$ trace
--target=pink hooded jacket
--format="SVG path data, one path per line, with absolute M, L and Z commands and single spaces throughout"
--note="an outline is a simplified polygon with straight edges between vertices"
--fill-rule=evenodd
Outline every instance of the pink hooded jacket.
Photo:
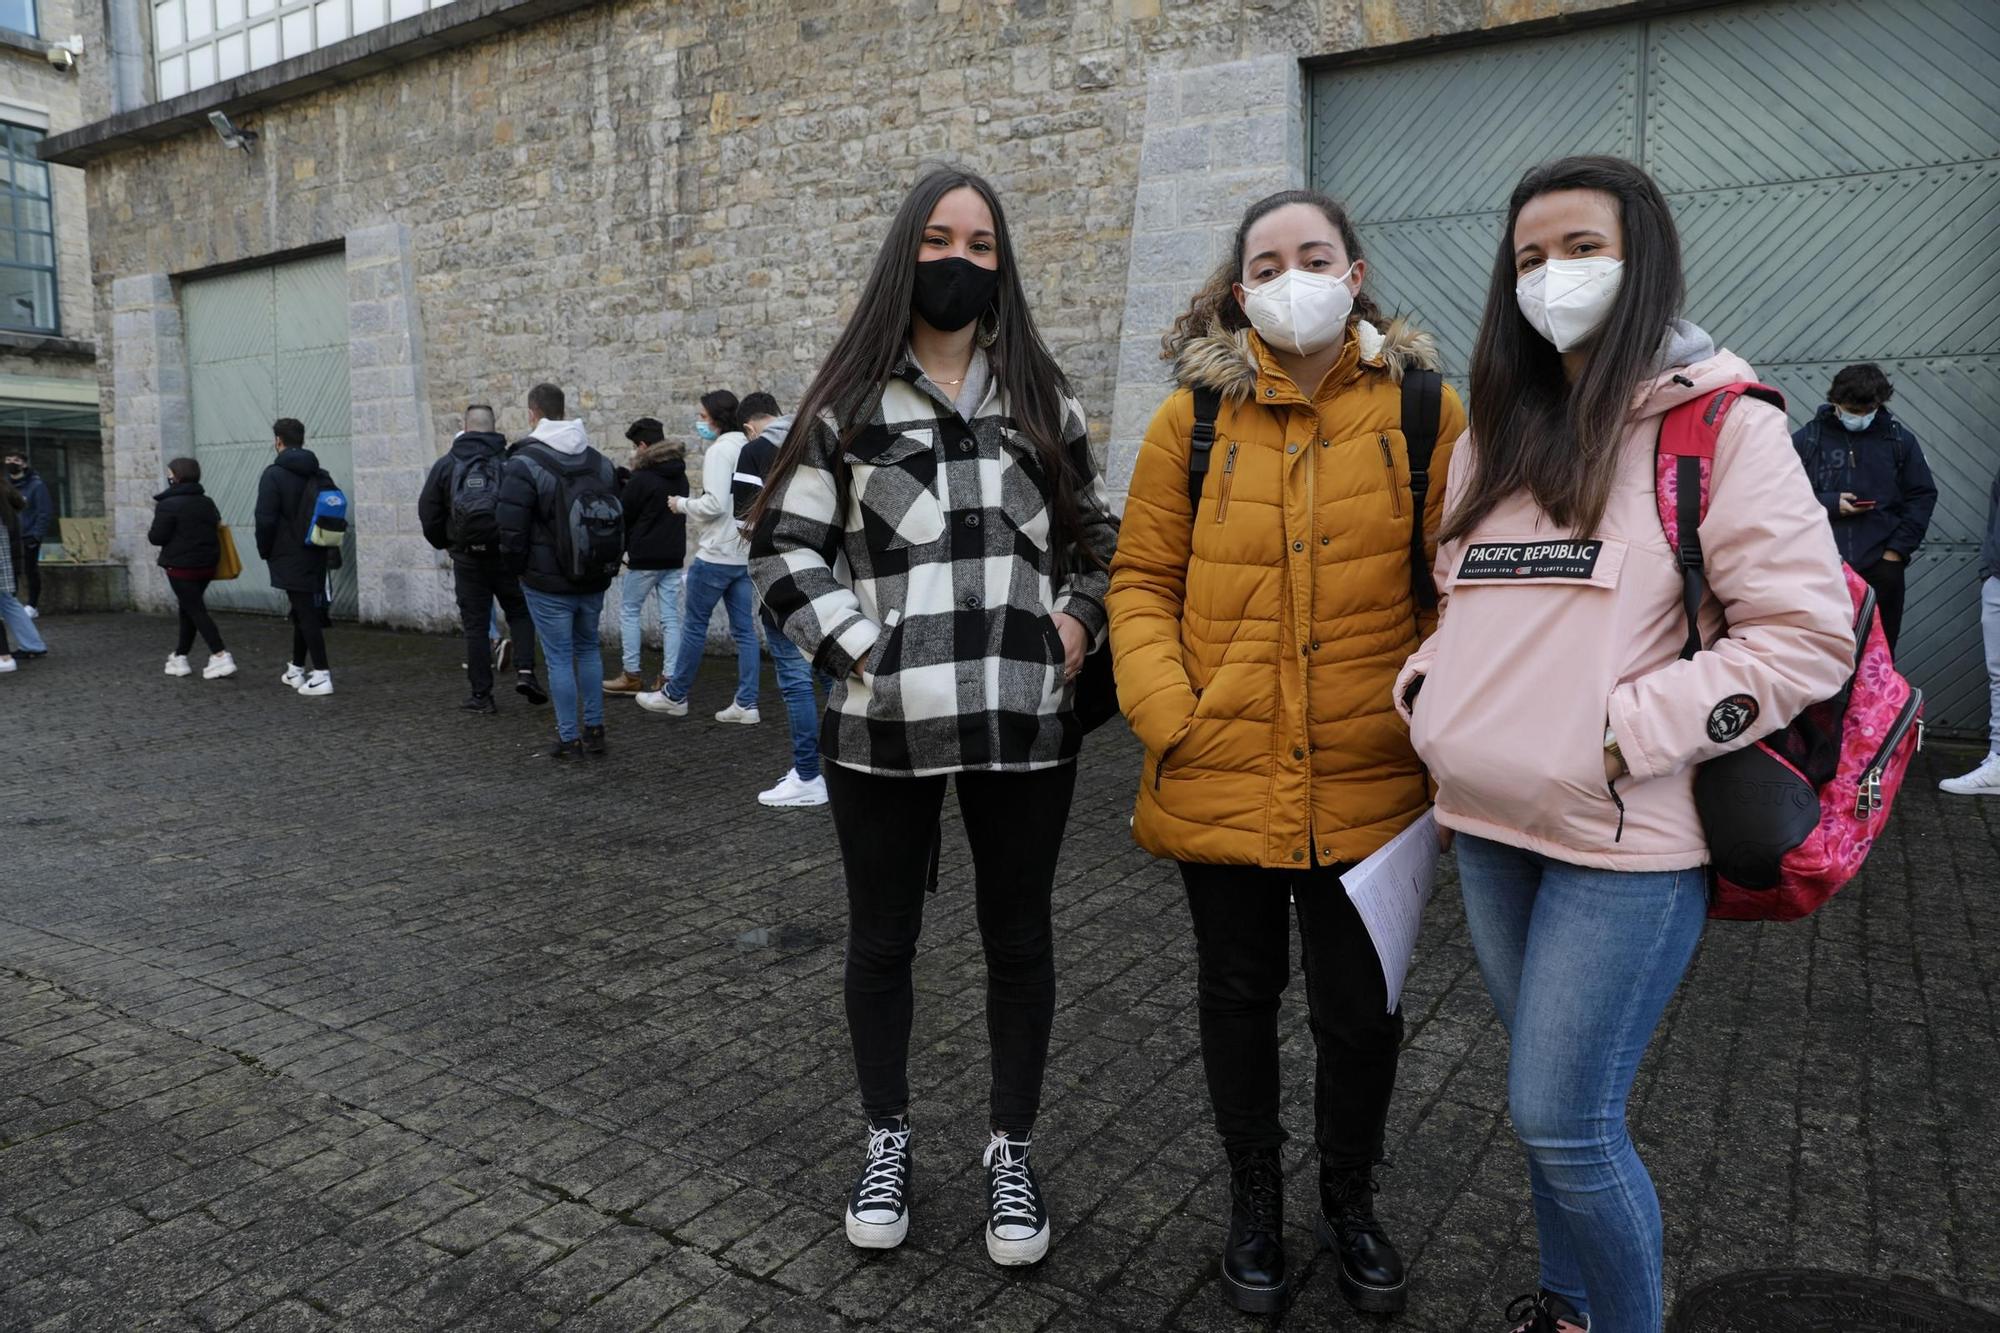
M 1435 812 L 1443 826 L 1584 866 L 1626 871 L 1684 870 L 1710 860 L 1691 792 L 1695 765 L 1773 732 L 1809 704 L 1834 695 L 1852 668 L 1852 609 L 1831 530 L 1793 451 L 1783 412 L 1747 397 L 1734 404 L 1719 440 L 1708 515 L 1701 528 L 1710 591 L 1700 616 L 1708 651 L 1680 661 L 1686 634 L 1681 575 L 1663 534 L 1654 494 L 1654 450 L 1660 418 L 1670 408 L 1733 381 L 1757 378 L 1743 359 L 1725 351 L 1664 371 L 1637 396 L 1603 525 L 1590 541 L 1559 529 L 1525 492 L 1503 501 L 1468 537 L 1441 546 L 1434 569 L 1446 606 L 1439 628 L 1408 661 L 1396 685 L 1396 705 L 1438 787 Z M 1461 502 L 1477 455 L 1461 440 L 1447 487 L 1447 512 Z M 1604 735 L 1608 721 L 1631 772 L 1613 787 L 1604 780 Z M 1419 676 L 1424 680 L 1411 709 L 1408 696 Z

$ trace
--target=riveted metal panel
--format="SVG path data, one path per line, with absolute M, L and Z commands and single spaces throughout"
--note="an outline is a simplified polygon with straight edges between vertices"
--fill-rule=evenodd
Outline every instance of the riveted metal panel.
M 1357 218 L 1376 300 L 1434 332 L 1462 389 L 1512 184 L 1529 165 L 1569 153 L 1611 152 L 1639 159 L 1663 186 L 1682 231 L 1689 277 L 1688 316 L 1788 394 L 1795 427 L 1809 419 L 1842 364 L 1879 361 L 1898 386 L 1892 409 L 1920 438 L 1941 492 L 1925 548 L 1913 566 L 1902 647 L 1905 668 L 1930 695 L 1932 720 L 1950 730 L 1984 731 L 1987 704 L 1977 629 L 1976 551 L 1995 465 L 1992 425 L 2000 416 L 2000 7 L 1989 0 L 1798 0 L 1717 6 L 1574 34 L 1516 41 L 1313 75 L 1311 183 L 1347 202 Z

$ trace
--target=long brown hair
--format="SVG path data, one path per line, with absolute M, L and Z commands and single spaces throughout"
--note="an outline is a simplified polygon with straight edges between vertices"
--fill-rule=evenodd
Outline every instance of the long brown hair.
M 1654 370 L 1660 347 L 1685 298 L 1680 240 L 1668 204 L 1651 178 L 1635 164 L 1610 156 L 1577 156 L 1546 163 L 1528 172 L 1513 191 L 1491 274 L 1488 297 L 1470 368 L 1470 423 L 1475 465 L 1471 487 L 1446 522 L 1441 540 L 1464 538 L 1503 500 L 1525 488 L 1555 524 L 1589 537 L 1601 522 L 1616 473 L 1632 393 Z M 1624 252 L 1621 290 L 1575 384 L 1566 381 L 1561 354 L 1525 320 L 1516 301 L 1515 225 L 1524 205 L 1541 194 L 1570 189 L 1603 190 L 1619 200 Z
M 792 430 L 776 456 L 749 520 L 754 531 L 766 518 L 809 446 L 826 449 L 838 477 L 845 469 L 839 453 L 868 424 L 880 400 L 883 384 L 901 361 L 909 342 L 916 268 L 929 218 L 943 196 L 964 187 L 980 194 L 993 216 L 999 280 L 992 306 L 980 319 L 993 379 L 1000 385 L 1014 429 L 1031 441 L 1047 479 L 1053 524 L 1062 551 L 1077 545 L 1081 530 L 1076 470 L 1067 456 L 1063 437 L 1064 401 L 1070 385 L 1034 326 L 1002 205 L 991 184 L 968 170 L 946 167 L 930 171 L 911 189 L 895 215 L 853 313 L 801 400 Z M 839 436 L 829 442 L 822 416 L 831 411 L 838 426 Z
M 1365 259 L 1358 234 L 1344 206 L 1320 191 L 1288 190 L 1266 196 L 1249 207 L 1235 232 L 1231 255 L 1212 274 L 1162 340 L 1162 359 L 1173 361 L 1188 344 L 1218 328 L 1231 332 L 1250 327 L 1250 322 L 1234 296 L 1233 286 L 1241 279 L 1248 233 L 1258 221 L 1281 207 L 1303 203 L 1318 209 L 1338 232 L 1350 263 Z M 1356 294 L 1350 321 L 1361 318 L 1379 326 L 1383 321 L 1381 313 L 1364 288 Z

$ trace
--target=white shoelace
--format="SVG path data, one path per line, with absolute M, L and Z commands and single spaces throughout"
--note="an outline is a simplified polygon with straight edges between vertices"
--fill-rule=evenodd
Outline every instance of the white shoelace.
M 910 1130 L 871 1129 L 868 1151 L 868 1163 L 857 1191 L 854 1207 L 858 1210 L 881 1207 L 897 1210 L 902 1209 L 903 1177 Z
M 1031 1227 L 1041 1224 L 1034 1208 L 1034 1190 L 1028 1171 L 1028 1152 L 1032 1141 L 1018 1141 L 996 1136 L 990 1142 L 985 1155 L 985 1164 L 992 1172 L 992 1224 L 996 1226 L 1017 1220 Z

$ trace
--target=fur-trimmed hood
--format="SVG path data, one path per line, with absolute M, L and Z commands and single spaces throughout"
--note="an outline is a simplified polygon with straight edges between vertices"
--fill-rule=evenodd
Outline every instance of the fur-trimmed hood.
M 631 466 L 634 470 L 651 467 L 667 467 L 672 464 L 679 463 L 685 466 L 685 447 L 680 441 L 662 440 L 657 442 L 636 447 L 632 455 Z
M 1254 332 L 1249 329 L 1231 331 L 1213 323 L 1207 333 L 1188 342 L 1175 358 L 1175 380 L 1182 387 L 1215 389 L 1231 402 L 1249 398 L 1262 371 Z M 1386 371 L 1393 382 L 1400 383 L 1405 368 L 1442 369 L 1434 336 L 1397 317 L 1380 330 L 1367 320 L 1355 320 L 1350 329 L 1349 340 L 1358 344 L 1358 361 L 1361 366 Z

